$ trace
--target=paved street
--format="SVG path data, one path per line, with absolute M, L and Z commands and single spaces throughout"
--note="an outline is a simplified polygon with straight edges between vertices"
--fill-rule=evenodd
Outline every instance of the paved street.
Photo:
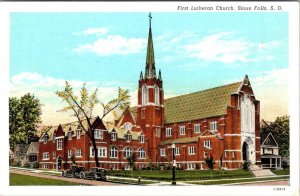
M 100 181 L 85 180 L 76 178 L 70 178 L 60 177 L 43 174 L 32 173 L 32 172 L 24 170 L 10 169 L 10 173 L 20 174 L 25 175 L 38 177 L 52 179 L 67 181 L 72 182 L 79 183 L 85 185 L 103 186 L 116 186 L 120 185 L 120 184 L 108 182 Z

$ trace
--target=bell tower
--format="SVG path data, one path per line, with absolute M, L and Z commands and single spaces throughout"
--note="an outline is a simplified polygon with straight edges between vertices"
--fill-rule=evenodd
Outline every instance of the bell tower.
M 164 118 L 163 120 L 164 112 L 164 102 L 163 83 L 160 69 L 157 77 L 155 63 L 153 42 L 152 33 L 151 23 L 152 17 L 150 12 L 149 17 L 149 30 L 147 47 L 146 62 L 144 75 L 141 70 L 138 87 L 138 95 L 137 118 L 137 129 L 143 132 L 145 136 L 145 140 L 148 144 L 147 155 L 152 163 L 156 163 L 158 159 L 159 153 L 158 145 L 159 145 L 161 138 L 161 134 L 163 126 Z

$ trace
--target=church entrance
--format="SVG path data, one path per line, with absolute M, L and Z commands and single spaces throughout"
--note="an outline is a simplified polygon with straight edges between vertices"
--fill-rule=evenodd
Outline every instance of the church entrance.
M 60 155 L 57 159 L 57 170 L 61 170 L 62 164 L 62 158 Z
M 245 142 L 244 142 L 242 147 L 243 161 L 249 161 L 249 147 L 247 143 Z

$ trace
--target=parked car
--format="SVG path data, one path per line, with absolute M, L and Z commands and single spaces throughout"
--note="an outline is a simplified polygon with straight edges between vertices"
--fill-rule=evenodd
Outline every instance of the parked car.
M 71 165 L 71 167 L 66 171 L 64 176 L 66 177 L 70 177 L 72 178 L 77 177 L 82 178 L 84 175 L 85 168 L 82 166 L 75 165 Z
M 106 176 L 107 172 L 106 169 L 98 167 L 94 167 L 90 168 L 90 171 L 86 171 L 81 175 L 85 175 L 84 176 L 80 176 L 80 178 L 82 178 L 94 180 L 101 180 L 105 181 L 106 180 Z

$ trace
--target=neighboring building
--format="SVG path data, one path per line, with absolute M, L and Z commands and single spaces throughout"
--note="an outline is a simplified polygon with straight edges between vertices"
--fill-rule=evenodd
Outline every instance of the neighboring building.
M 39 147 L 39 142 L 31 142 L 27 150 L 26 155 L 26 162 L 30 164 L 30 167 L 33 167 L 36 162 L 37 164 L 38 159 Z
M 126 109 L 116 122 L 112 123 L 107 122 L 103 124 L 99 118 L 93 119 L 93 125 L 96 129 L 99 159 L 102 167 L 116 169 L 128 168 L 126 157 L 133 153 L 137 155 L 136 167 L 143 167 L 150 162 L 160 165 L 166 165 L 172 163 L 171 148 L 172 143 L 176 144 L 175 155 L 177 166 L 186 169 L 206 169 L 205 162 L 206 157 L 212 156 L 216 163 L 215 168 L 236 169 L 241 168 L 244 161 L 249 161 L 253 164 L 260 164 L 260 114 L 260 103 L 255 97 L 247 74 L 242 81 L 168 99 L 164 99 L 164 92 L 162 75 L 160 69 L 157 76 L 156 71 L 152 36 L 151 20 L 150 16 L 150 24 L 147 49 L 145 75 L 141 72 L 138 84 L 138 102 L 136 107 Z M 87 135 L 82 132 L 82 128 L 78 125 L 78 121 L 49 129 L 40 139 L 39 162 L 41 168 L 60 169 L 65 169 L 74 162 L 83 165 L 88 168 L 95 165 L 93 155 L 92 145 Z
M 19 164 L 20 166 L 24 166 L 27 162 L 26 154 L 29 147 L 29 144 L 17 144 L 15 148 L 13 159 L 13 161 L 15 164 Z
M 261 164 L 263 168 L 274 168 L 279 169 L 277 168 L 282 168 L 281 164 L 282 162 L 282 158 L 279 154 L 279 147 L 274 137 L 271 132 L 269 133 L 262 133 L 261 136 L 261 142 L 262 140 L 261 147 L 261 151 L 260 149 L 261 155 Z

